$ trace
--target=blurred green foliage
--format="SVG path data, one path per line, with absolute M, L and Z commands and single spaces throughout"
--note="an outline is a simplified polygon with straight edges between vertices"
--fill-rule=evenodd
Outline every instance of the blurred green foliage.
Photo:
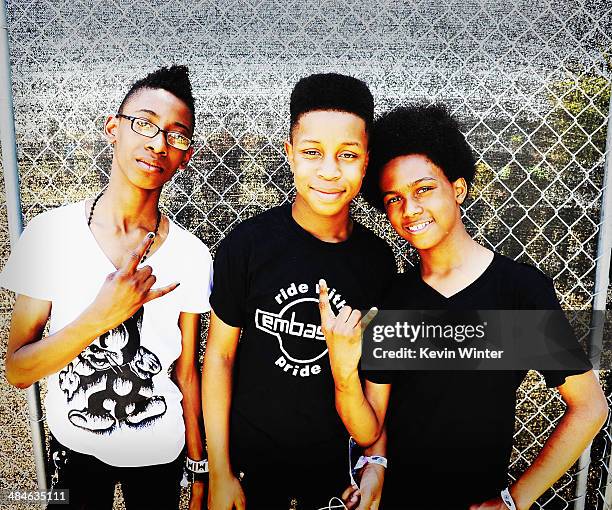
M 592 71 L 582 70 L 572 73 L 565 79 L 554 83 L 550 88 L 554 107 L 548 117 L 548 122 L 558 134 L 559 140 L 549 155 L 550 163 L 561 169 L 571 163 L 571 154 L 575 155 L 574 160 L 582 169 L 590 169 L 595 165 L 599 164 L 604 156 L 607 127 L 606 122 L 610 99 L 611 83 L 609 78 L 612 74 L 612 57 L 608 56 L 606 67 L 602 72 L 596 74 Z

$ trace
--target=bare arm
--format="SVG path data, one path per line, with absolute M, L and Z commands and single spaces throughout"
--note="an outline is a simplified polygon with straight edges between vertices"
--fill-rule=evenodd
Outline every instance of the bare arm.
M 359 473 L 358 488 L 348 487 L 343 494 L 343 498 L 349 510 L 356 508 L 359 510 L 378 510 L 382 494 L 386 468 L 380 465 L 373 463 L 367 463 Z M 384 427 L 377 441 L 367 448 L 364 453 L 367 456 L 377 455 L 386 457 L 386 451 L 387 439 L 386 430 Z M 376 387 L 381 386 L 366 381 L 366 398 L 370 399 L 371 390 L 377 391 Z
M 182 337 L 182 351 L 176 363 L 174 371 L 179 388 L 183 396 L 182 404 L 186 433 L 186 439 L 187 453 L 190 458 L 197 461 L 205 458 L 204 449 L 202 443 L 202 423 L 200 385 L 200 378 L 196 365 L 197 347 L 200 340 L 200 314 L 182 312 L 179 317 L 179 326 Z M 195 482 L 192 486 L 190 509 L 201 507 L 201 503 L 205 490 L 205 482 Z
M 558 388 L 567 406 L 566 412 L 546 442 L 541 451 L 532 464 L 512 486 L 511 492 L 519 508 L 528 508 L 546 490 L 570 468 L 600 429 L 606 419 L 608 411 L 606 399 L 593 371 L 587 373 L 568 377 L 563 385 Z
M 153 237 L 145 237 L 138 250 L 128 255 L 125 262 L 119 270 L 108 275 L 94 301 L 73 321 L 63 328 L 41 340 L 42 333 L 51 311 L 51 302 L 18 295 L 12 316 L 6 360 L 6 378 L 12 384 L 21 388 L 27 387 L 46 376 L 63 368 L 77 356 L 96 338 L 117 326 L 130 317 L 146 302 L 162 296 L 175 289 L 178 284 L 174 284 L 155 290 L 150 289 L 156 281 L 149 266 L 137 269 L 137 265 L 152 241 Z
M 228 510 L 233 508 L 244 509 L 245 499 L 239 483 L 233 473 L 229 453 L 229 420 L 233 380 L 233 367 L 241 329 L 227 325 L 212 310 L 211 315 L 202 376 L 202 403 L 207 440 L 210 475 L 209 508 Z
M 368 446 L 375 442 L 382 432 L 390 391 L 390 385 L 369 383 L 366 384 L 367 399 L 363 390 L 358 371 L 358 367 L 361 355 L 362 332 L 376 314 L 374 308 L 362 318 L 359 311 L 346 306 L 335 316 L 330 306 L 326 282 L 322 279 L 319 283 L 320 292 L 319 301 L 322 329 L 328 346 L 330 363 L 335 386 L 336 409 L 349 433 L 360 446 Z
M 62 369 L 77 356 L 94 340 L 106 331 L 103 319 L 96 312 L 93 306 L 89 307 L 72 322 L 54 334 L 41 339 L 44 328 L 51 311 L 51 302 L 18 295 L 15 304 L 12 315 L 6 359 L 6 376 L 9 383 L 20 388 L 25 388 L 48 375 Z
M 366 390 L 364 394 L 358 375 L 351 375 L 347 378 L 336 381 L 336 375 L 334 373 L 336 408 L 346 428 L 360 446 L 367 447 L 376 442 L 383 432 L 384 422 L 388 404 L 391 386 L 390 384 L 376 384 L 369 381 L 365 382 Z
M 568 377 L 563 385 L 558 388 L 567 406 L 566 412 L 544 445 L 540 453 L 529 467 L 510 488 L 510 492 L 519 510 L 528 509 L 537 499 L 542 494 L 560 478 L 578 458 L 589 443 L 595 436 L 605 421 L 608 413 L 607 402 L 593 371 L 582 374 Z M 477 505 L 471 505 L 470 510 L 505 508 L 500 498 Z

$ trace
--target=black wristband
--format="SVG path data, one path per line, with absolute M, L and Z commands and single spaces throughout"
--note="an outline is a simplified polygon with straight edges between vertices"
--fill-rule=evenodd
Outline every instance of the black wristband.
M 187 478 L 188 482 L 193 484 L 194 482 L 203 481 L 208 481 L 208 472 L 202 473 L 196 473 L 188 470 L 186 471 L 187 475 Z

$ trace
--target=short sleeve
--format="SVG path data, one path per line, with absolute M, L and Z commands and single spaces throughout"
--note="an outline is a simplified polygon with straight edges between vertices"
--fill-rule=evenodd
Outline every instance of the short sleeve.
M 382 371 L 373 370 L 369 371 L 364 371 L 363 374 L 364 378 L 368 381 L 377 384 L 392 384 L 395 376 L 395 372 L 390 370 L 388 371 Z
M 211 297 L 211 306 L 216 315 L 225 323 L 234 327 L 243 327 L 245 323 L 246 304 L 247 273 L 246 268 L 249 254 L 243 233 L 235 230 L 221 242 L 214 259 L 213 282 Z
M 522 266 L 524 273 L 521 278 L 523 282 L 518 296 L 521 310 L 562 310 L 556 294 L 552 279 L 547 276 L 536 268 L 523 264 Z M 572 354 L 573 359 L 579 360 L 579 365 L 583 365 L 585 369 L 551 370 L 541 370 L 540 372 L 544 377 L 548 388 L 556 387 L 562 385 L 567 377 L 584 373 L 592 369 L 592 365 L 583 350 L 573 332 L 573 328 L 567 319 L 561 313 L 564 323 L 556 326 L 568 332 L 560 335 L 564 340 L 563 348 Z
M 52 263 L 54 239 L 52 225 L 49 220 L 51 216 L 47 213 L 43 213 L 30 221 L 22 233 L 17 243 L 14 247 L 4 268 L 0 274 L 0 286 L 19 294 L 28 296 L 32 298 L 49 301 L 53 300 L 55 286 L 53 277 L 57 270 Z
M 212 284 L 213 271 L 212 258 L 208 249 L 199 239 L 194 239 L 197 244 L 197 248 L 193 250 L 195 257 L 190 274 L 188 285 L 181 305 L 181 311 L 188 313 L 204 313 L 210 310 L 210 296 Z

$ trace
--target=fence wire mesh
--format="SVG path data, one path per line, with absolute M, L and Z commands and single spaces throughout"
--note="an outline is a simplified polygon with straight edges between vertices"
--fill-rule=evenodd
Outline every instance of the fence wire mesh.
M 240 221 L 292 198 L 293 188 L 282 147 L 288 126 L 288 98 L 294 82 L 312 72 L 335 71 L 361 77 L 372 87 L 378 112 L 416 100 L 446 103 L 458 117 L 478 159 L 477 179 L 464 213 L 469 230 L 484 244 L 514 258 L 534 264 L 552 277 L 565 308 L 588 311 L 593 295 L 612 66 L 612 4 L 604 0 L 471 1 L 467 0 L 393 2 L 281 0 L 149 1 L 123 0 L 9 0 L 7 4 L 22 206 L 25 222 L 44 210 L 95 195 L 108 181 L 111 153 L 100 132 L 104 115 L 115 112 L 130 82 L 163 64 L 186 63 L 190 67 L 197 108 L 195 153 L 187 171 L 179 173 L 165 191 L 162 201 L 164 212 L 205 241 L 213 252 L 221 239 Z M 565 408 L 558 394 L 545 388 L 538 374 L 532 373 L 519 390 L 515 439 L 510 475 L 514 477 L 529 465 Z M 34 489 L 25 397 L 2 381 L 0 408 L 2 486 Z M 586 508 L 604 508 L 612 441 L 609 422 L 593 444 Z M 358 200 L 353 214 L 393 245 L 399 264 L 414 263 L 414 253 L 394 234 L 383 217 Z M 571 508 L 577 474 L 574 468 L 538 501 L 539 508 Z M 1 296 L 0 329 L 6 339 L 12 298 L 4 292 Z M 10 249 L 4 205 L 0 219 L 0 253 L 4 261 Z M 602 373 L 602 382 L 610 401 L 610 380 Z

